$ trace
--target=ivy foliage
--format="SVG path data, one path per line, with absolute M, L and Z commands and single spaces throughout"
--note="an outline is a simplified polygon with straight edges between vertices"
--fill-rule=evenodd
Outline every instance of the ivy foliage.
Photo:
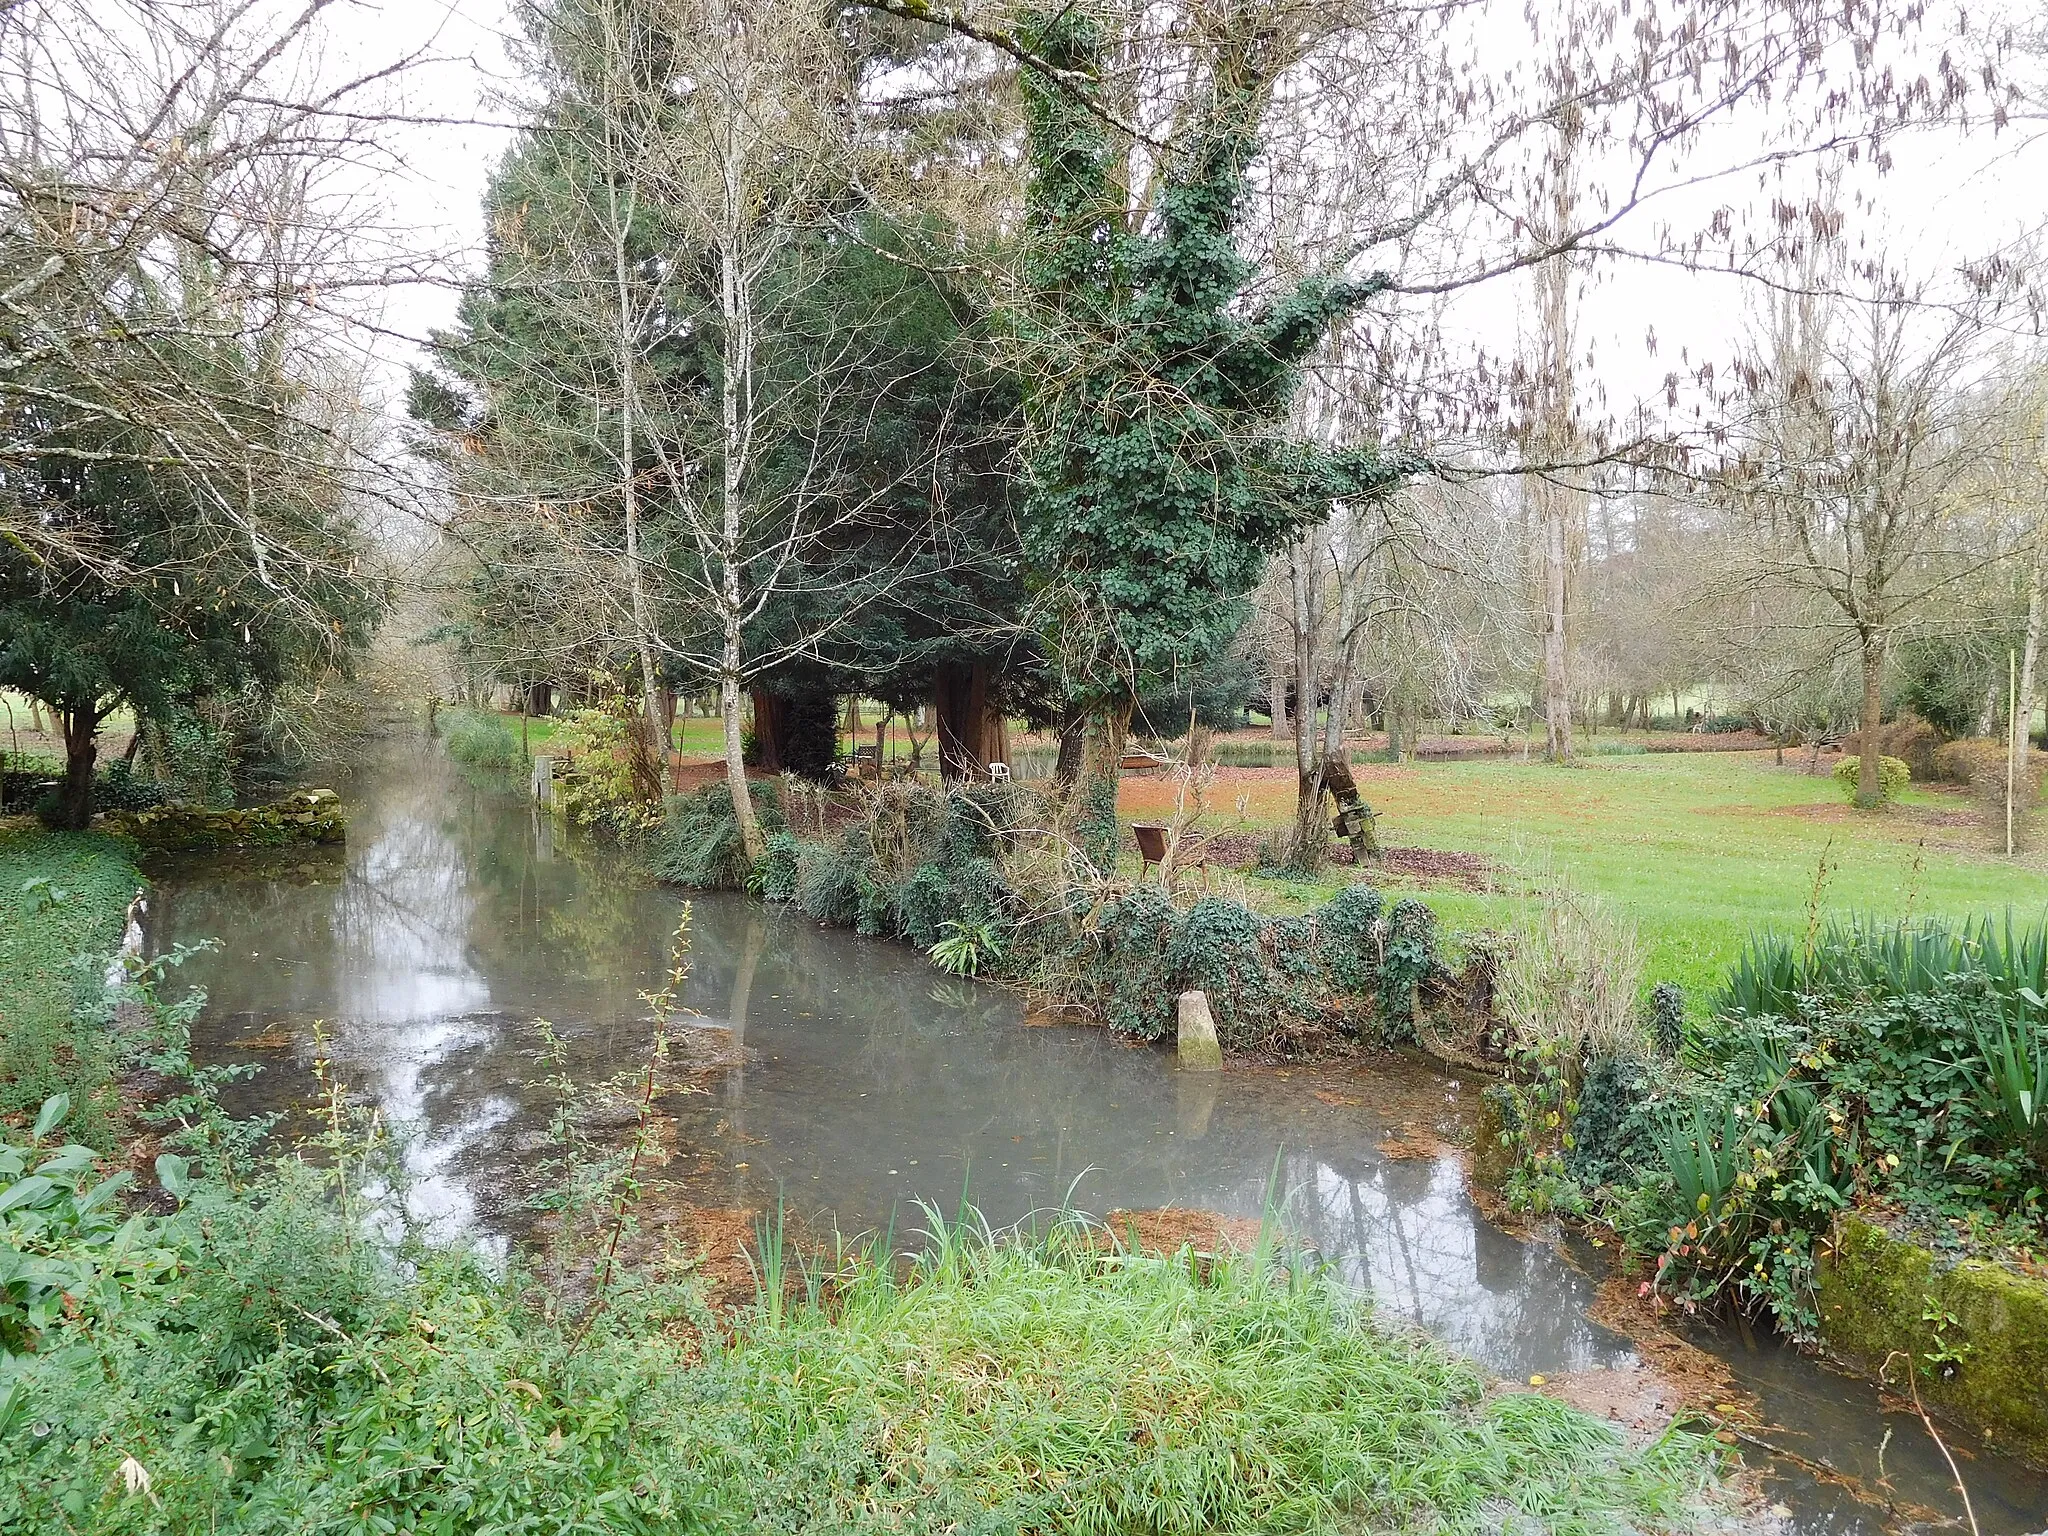
M 1377 889 L 1353 885 L 1307 916 L 1275 918 L 1213 896 L 1182 909 L 1157 885 L 1137 885 L 1099 902 L 1080 889 L 1061 895 L 1005 867 L 1024 827 L 1040 824 L 1030 791 L 1018 786 L 892 786 L 865 794 L 829 833 L 822 814 L 763 802 L 767 849 L 748 877 L 727 792 L 718 784 L 672 802 L 651 859 L 657 875 L 684 885 L 750 890 L 828 924 L 912 943 L 944 965 L 972 949 L 972 973 L 1075 1001 L 1119 1032 L 1156 1040 L 1175 1029 L 1177 997 L 1189 988 L 1206 991 L 1226 1050 L 1268 1054 L 1335 1033 L 1384 1043 L 1414 1038 L 1414 1008 L 1450 997 L 1453 978 L 1440 957 L 1436 915 L 1412 898 L 1389 905 Z
M 1313 275 L 1260 302 L 1249 293 L 1256 272 L 1235 238 L 1273 79 L 1293 58 L 1281 31 L 1247 19 L 1218 39 L 1208 91 L 1166 163 L 1154 208 L 1140 221 L 1125 210 L 1126 147 L 1076 93 L 1030 70 L 1022 76 L 1030 169 L 1026 198 L 1026 300 L 1015 322 L 1031 358 L 1029 485 L 1021 521 L 1027 568 L 1059 630 L 1057 647 L 1081 692 L 1128 700 L 1135 684 L 1178 677 L 1226 648 L 1239 613 L 1234 602 L 1257 583 L 1266 556 L 1300 526 L 1327 512 L 1331 497 L 1372 494 L 1391 485 L 1400 467 L 1369 452 L 1337 453 L 1285 440 L 1281 429 L 1304 362 L 1325 334 L 1384 285 Z M 1074 76 L 1094 76 L 1106 46 L 1105 29 L 1082 7 L 1031 14 L 1019 35 L 1042 58 Z

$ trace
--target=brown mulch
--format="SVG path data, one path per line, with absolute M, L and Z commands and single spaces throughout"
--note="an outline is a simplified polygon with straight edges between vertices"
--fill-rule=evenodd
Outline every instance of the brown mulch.
M 1385 876 L 1421 885 L 1446 886 L 1468 890 L 1490 889 L 1494 883 L 1495 866 L 1482 855 L 1468 852 L 1407 847 L 1384 847 L 1377 858 L 1368 857 L 1361 867 L 1352 847 L 1341 842 L 1331 849 L 1330 862 L 1335 865 L 1358 866 Z M 1238 870 L 1256 868 L 1266 844 L 1266 835 L 1252 832 L 1224 832 L 1200 841 L 1194 855 L 1218 866 Z
M 1161 1208 L 1136 1211 L 1113 1209 L 1103 1218 L 1108 1236 L 1139 1253 L 1157 1257 L 1174 1255 L 1184 1247 L 1191 1247 L 1198 1253 L 1217 1253 L 1229 1250 L 1248 1252 L 1256 1245 L 1262 1225 L 1257 1219 L 1228 1217 L 1216 1212 L 1197 1209 Z

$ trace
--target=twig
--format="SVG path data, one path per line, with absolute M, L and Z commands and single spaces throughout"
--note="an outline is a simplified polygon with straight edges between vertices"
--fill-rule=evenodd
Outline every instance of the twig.
M 1879 1374 L 1881 1380 L 1890 1367 L 1892 1360 L 1903 1354 L 1907 1362 L 1907 1378 L 1914 1408 L 1929 1435 L 1943 1455 L 1961 1499 L 1972 1536 L 1982 1536 L 1968 1492 L 1952 1454 L 1933 1424 L 1921 1401 L 1917 1386 L 1917 1373 L 1911 1353 L 1907 1351 L 1894 1351 L 1887 1355 Z

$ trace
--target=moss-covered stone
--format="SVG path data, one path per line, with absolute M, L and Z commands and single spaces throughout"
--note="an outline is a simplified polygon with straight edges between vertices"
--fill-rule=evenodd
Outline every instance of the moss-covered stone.
M 1917 1367 L 1922 1401 L 1983 1434 L 1987 1441 L 2048 1465 L 2048 1281 L 1973 1259 L 1951 1263 L 1862 1216 L 1846 1215 L 1838 1221 L 1831 1247 L 1817 1266 L 1823 1340 L 1831 1351 L 1872 1375 L 1902 1387 L 1907 1359 Z
M 239 848 L 287 846 L 302 843 L 339 843 L 346 838 L 346 820 L 338 796 L 329 789 L 302 790 L 268 806 L 229 809 L 171 806 L 135 813 L 113 813 L 102 819 L 105 830 L 127 837 L 143 848 L 166 852 L 215 851 Z
M 1498 1191 L 1503 1189 L 1518 1160 L 1518 1152 L 1507 1142 L 1514 1110 L 1504 1085 L 1494 1085 L 1482 1092 L 1469 1167 L 1472 1181 L 1482 1188 Z

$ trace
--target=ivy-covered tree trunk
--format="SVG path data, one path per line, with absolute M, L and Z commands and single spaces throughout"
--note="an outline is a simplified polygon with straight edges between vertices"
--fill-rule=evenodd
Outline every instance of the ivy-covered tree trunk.
M 1204 89 L 1161 160 L 1146 208 L 1129 207 L 1128 153 L 1070 82 L 1096 79 L 1107 42 L 1101 23 L 1076 6 L 1029 13 L 1018 35 L 1066 81 L 1029 69 L 1022 76 L 1031 175 L 1026 187 L 1026 287 L 1017 330 L 1030 356 L 1028 490 L 1020 521 L 1026 563 L 1048 617 L 1049 638 L 1084 699 L 1120 698 L 1112 718 L 1100 715 L 1082 783 L 1091 825 L 1101 830 L 1102 756 L 1112 742 L 1120 755 L 1130 699 L 1158 680 L 1189 672 L 1231 644 L 1270 553 L 1328 513 L 1332 497 L 1392 479 L 1369 454 L 1341 455 L 1287 438 L 1286 417 L 1305 362 L 1331 328 L 1381 287 L 1320 273 L 1255 300 L 1246 293 L 1256 273 L 1236 237 L 1273 81 L 1295 62 L 1305 34 L 1258 5 L 1220 10 Z M 1308 723 L 1304 770 L 1315 761 L 1313 677 L 1295 709 Z
M 89 826 L 93 810 L 94 778 L 97 754 L 96 732 L 101 717 L 94 703 L 69 703 L 62 708 L 61 716 L 66 752 L 65 774 L 58 795 L 56 827 L 69 830 L 84 830 Z
M 1075 834 L 1083 851 L 1100 872 L 1113 872 L 1121 842 L 1117 805 L 1123 759 L 1128 747 L 1128 730 L 1133 704 L 1127 696 L 1103 706 L 1091 716 L 1077 792 L 1078 814 Z
M 1319 872 L 1328 858 L 1328 828 L 1323 814 L 1325 753 L 1320 740 L 1316 712 L 1324 661 L 1324 612 L 1322 576 L 1313 539 L 1303 539 L 1290 546 L 1287 558 L 1291 607 L 1295 704 L 1292 725 L 1298 779 L 1296 815 L 1286 854 L 1289 867 L 1303 873 Z
M 1054 771 L 1054 780 L 1064 789 L 1071 789 L 1078 780 L 1083 766 L 1087 735 L 1088 720 L 1084 711 L 1069 706 L 1062 720 L 1058 734 L 1058 748 Z

